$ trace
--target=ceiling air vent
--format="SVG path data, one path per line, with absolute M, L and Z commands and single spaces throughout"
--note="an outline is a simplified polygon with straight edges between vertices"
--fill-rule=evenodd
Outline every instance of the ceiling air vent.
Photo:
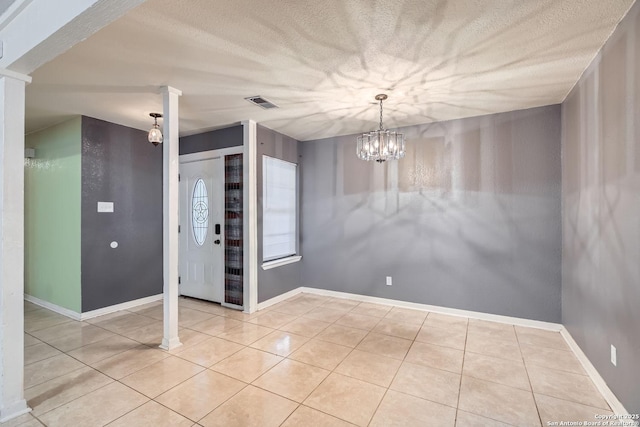
M 257 95 L 259 96 L 255 96 L 244 98 L 245 99 L 250 102 L 264 109 L 267 109 L 278 108 L 278 106 L 272 103 L 265 99 L 261 96 Z

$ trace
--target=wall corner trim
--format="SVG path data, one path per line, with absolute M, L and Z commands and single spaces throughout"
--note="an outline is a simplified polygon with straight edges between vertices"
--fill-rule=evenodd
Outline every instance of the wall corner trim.
M 566 328 L 563 325 L 560 333 L 572 351 L 576 356 L 592 381 L 598 390 L 603 396 L 615 414 L 620 415 L 624 415 L 629 413 L 608 386 L 604 380 Z
M 24 293 L 24 300 L 50 310 L 54 312 L 65 316 L 77 321 L 81 321 L 81 314 L 72 310 L 66 308 L 52 303 Z
M 3 408 L 3 412 L 0 415 L 0 423 L 4 423 L 31 412 L 32 408 L 28 407 L 26 400 L 23 399 L 15 404 L 8 407 Z
M 108 314 L 113 313 L 118 311 L 127 310 L 139 306 L 158 301 L 162 301 L 164 296 L 163 294 L 159 294 L 130 301 L 90 311 L 81 314 L 81 320 L 85 320 Z
M 262 302 L 257 305 L 257 311 L 262 310 L 285 300 L 303 292 L 304 287 L 299 287 L 294 289 L 272 298 Z
M 244 243 L 243 248 L 244 265 L 243 288 L 244 308 L 245 312 L 252 313 L 256 311 L 258 304 L 258 241 L 257 228 L 258 224 L 257 213 L 257 123 L 252 120 L 241 121 L 243 128 L 243 175 L 244 179 L 243 190 L 243 210 L 248 214 L 244 215 L 243 228 Z
M 130 301 L 82 313 L 79 313 L 74 311 L 27 294 L 23 295 L 25 300 L 77 321 L 81 321 L 116 312 L 129 309 L 163 299 L 163 294 L 159 294 Z
M 0 68 L 0 77 L 6 77 L 25 82 L 27 84 L 31 83 L 32 81 L 32 77 L 28 75 L 3 68 Z

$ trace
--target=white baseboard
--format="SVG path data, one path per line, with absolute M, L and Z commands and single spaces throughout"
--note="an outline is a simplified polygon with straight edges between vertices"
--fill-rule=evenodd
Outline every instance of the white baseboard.
M 4 424 L 6 422 L 19 417 L 23 415 L 32 411 L 31 407 L 28 407 L 26 399 L 22 399 L 17 401 L 10 404 L 6 404 L 0 411 L 0 423 Z
M 78 313 L 74 311 L 27 294 L 25 294 L 24 299 L 35 304 L 78 321 L 86 320 L 107 314 L 136 307 L 163 299 L 163 294 L 159 294 L 106 307 L 82 313 Z
M 72 310 L 66 308 L 52 303 L 24 293 L 24 299 L 27 301 L 47 309 L 70 318 L 78 321 L 82 320 L 81 318 L 81 314 Z
M 570 334 L 562 324 L 485 313 L 430 305 L 348 293 L 314 288 L 301 287 L 260 303 L 257 309 L 263 309 L 300 293 L 305 293 L 346 299 L 412 309 L 465 317 L 496 322 L 560 332 L 563 337 L 586 371 L 615 414 L 622 415 L 629 413 L 617 398 Z
M 607 402 L 615 414 L 622 415 L 628 414 L 628 412 L 614 394 L 601 376 L 566 328 L 563 326 L 560 332 L 563 337 L 584 368 L 588 375 Z
M 299 287 L 292 290 L 262 302 L 257 304 L 257 311 L 262 310 L 273 305 L 292 297 L 303 292 L 305 292 L 303 287 Z
M 367 296 L 336 291 L 313 288 L 302 287 L 300 292 L 359 301 L 412 309 L 437 313 L 490 321 L 515 325 L 555 331 L 559 331 L 563 328 L 561 324 L 507 316 L 443 307 L 377 297 Z M 272 300 L 266 300 L 263 304 L 269 303 Z
M 118 304 L 94 310 L 82 313 L 81 320 L 85 320 L 108 314 L 119 311 L 126 310 L 142 305 L 148 304 L 153 302 L 158 301 L 163 299 L 163 294 L 159 294 L 151 296 L 142 298 Z
M 244 306 L 235 304 L 227 303 L 223 301 L 219 304 L 223 307 L 224 307 L 236 310 L 243 310 L 243 307 Z

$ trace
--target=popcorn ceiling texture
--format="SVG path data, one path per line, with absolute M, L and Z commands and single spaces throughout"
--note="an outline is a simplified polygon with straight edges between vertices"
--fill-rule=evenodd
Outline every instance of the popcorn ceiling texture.
M 561 103 L 634 0 L 546 0 L 536 1 L 470 0 L 410 1 L 385 0 L 271 1 L 150 0 L 33 73 L 33 83 L 27 89 L 27 131 L 33 131 L 79 113 L 142 129 L 149 128 L 148 112 L 162 109 L 157 86 L 169 85 L 182 89 L 180 129 L 185 136 L 250 118 L 301 141 L 360 132 L 376 127 L 378 111 L 372 98 L 379 92 L 387 92 L 385 126 L 397 127 Z M 252 105 L 242 98 L 259 94 L 278 105 L 281 109 L 264 111 Z

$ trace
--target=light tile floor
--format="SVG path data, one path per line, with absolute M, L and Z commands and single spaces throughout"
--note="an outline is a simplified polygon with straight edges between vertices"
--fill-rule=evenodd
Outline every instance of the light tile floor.
M 159 302 L 80 323 L 25 302 L 25 376 L 26 398 L 34 411 L 1 426 L 44 426 L 247 426 L 546 426 L 548 421 L 593 421 L 596 414 L 610 414 L 610 409 L 559 333 L 439 314 L 307 294 L 302 294 L 251 315 L 226 309 L 218 305 L 181 297 L 180 302 L 180 337 L 184 345 L 168 353 L 157 348 L 162 336 L 162 306 Z

